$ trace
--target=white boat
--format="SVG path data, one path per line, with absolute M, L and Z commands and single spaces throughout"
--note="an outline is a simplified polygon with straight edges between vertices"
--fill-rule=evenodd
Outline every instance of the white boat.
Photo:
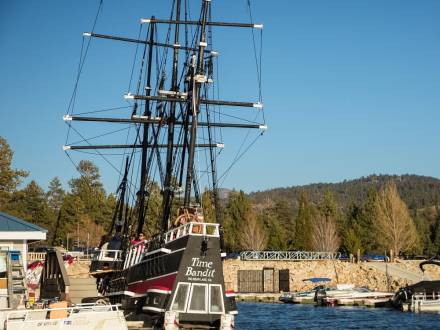
M 427 312 L 440 313 L 440 295 L 434 293 L 431 295 L 424 293 L 420 294 L 414 294 L 411 298 L 411 304 L 407 304 L 407 311 L 418 312 Z
M 62 308 L 29 309 L 7 310 L 0 311 L 0 329 L 11 330 L 25 330 L 35 328 L 43 330 L 60 330 L 64 329 L 75 330 L 75 329 L 88 330 L 108 329 L 117 330 L 128 330 L 126 321 L 122 312 L 117 305 L 80 304 L 72 307 Z
M 362 302 L 367 300 L 372 304 L 375 302 L 380 303 L 384 303 L 388 301 L 392 298 L 394 294 L 389 292 L 373 291 L 367 288 L 363 287 L 356 287 L 353 285 L 338 285 L 335 289 L 327 290 L 323 292 L 321 290 L 317 296 L 317 300 L 319 304 L 334 306 L 339 304 L 356 303 Z
M 285 303 L 300 303 L 304 301 L 310 300 L 314 300 L 316 293 L 316 291 L 326 289 L 324 290 L 329 290 L 332 288 L 323 285 L 319 285 L 310 290 L 305 291 L 293 292 L 284 292 L 279 298 L 279 300 Z
M 333 293 L 338 294 L 339 292 L 346 293 L 347 291 L 342 285 L 336 286 L 327 286 L 321 285 L 317 286 L 310 290 L 297 292 L 287 292 L 282 294 L 279 298 L 280 301 L 287 303 L 301 303 L 305 301 L 311 301 L 316 299 L 317 291 L 321 293 L 325 292 L 327 296 Z

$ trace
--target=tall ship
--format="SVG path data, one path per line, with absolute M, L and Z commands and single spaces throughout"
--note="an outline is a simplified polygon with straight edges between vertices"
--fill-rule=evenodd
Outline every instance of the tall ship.
M 225 255 L 223 244 L 221 183 L 232 167 L 266 130 L 261 93 L 261 46 L 263 25 L 254 23 L 249 0 L 244 2 L 250 22 L 239 23 L 214 20 L 211 0 L 175 0 L 171 2 L 169 18 L 140 18 L 140 30 L 137 38 L 104 34 L 95 31 L 96 19 L 92 31 L 85 33 L 77 80 L 68 113 L 64 117 L 70 133 L 82 137 L 78 143 L 68 141 L 64 147 L 70 158 L 74 151 L 93 153 L 108 162 L 111 157 L 119 157 L 117 201 L 108 235 L 102 242 L 100 251 L 91 264 L 90 272 L 96 279 L 101 302 L 121 305 L 128 320 L 143 321 L 145 326 L 170 329 L 194 327 L 232 329 L 237 311 L 233 292 L 226 289 L 223 274 L 222 261 Z M 91 40 L 97 39 L 135 46 L 135 50 L 129 90 L 123 96 L 128 106 L 89 112 L 77 112 L 73 105 L 78 95 L 77 87 Z M 226 63 L 233 65 L 234 79 L 223 84 L 233 91 L 234 96 L 249 95 L 249 90 L 256 89 L 255 101 L 221 99 L 217 82 L 220 75 L 217 65 L 222 52 L 214 47 L 214 34 L 217 29 L 222 30 L 236 29 L 248 31 L 246 35 L 250 38 L 249 54 L 242 56 L 243 48 L 232 50 L 233 58 Z M 97 135 L 90 137 L 81 132 L 82 125 L 92 125 L 92 132 L 98 125 L 117 126 L 112 132 L 127 132 L 124 141 L 117 143 L 95 144 Z M 241 66 L 248 66 L 243 60 L 256 67 L 255 87 L 240 84 Z M 224 163 L 220 158 L 229 134 L 231 142 L 239 146 Z M 227 46 L 234 35 L 228 31 L 230 36 L 221 40 Z M 123 111 L 109 116 L 101 116 L 115 109 Z M 218 4 L 219 9 L 228 10 L 224 4 Z M 112 133 L 103 133 L 99 137 L 109 137 Z M 217 170 L 219 163 L 223 166 L 223 173 Z M 231 89 L 235 81 L 240 85 Z

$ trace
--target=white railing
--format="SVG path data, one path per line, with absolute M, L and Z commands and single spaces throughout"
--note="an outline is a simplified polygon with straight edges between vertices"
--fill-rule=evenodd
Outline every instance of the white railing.
M 109 250 L 105 249 L 103 250 L 99 250 L 93 259 L 93 260 L 104 261 L 116 261 L 121 260 L 122 254 L 122 250 Z
M 204 223 L 190 222 L 186 224 L 173 229 L 164 234 L 165 239 L 165 243 L 167 243 L 181 237 L 188 235 L 204 236 L 215 237 L 219 237 L 219 224 L 215 223 Z
M 244 251 L 240 253 L 240 259 L 243 260 L 329 260 L 338 259 L 341 257 L 341 253 L 337 252 L 321 252 L 299 251 Z
M 130 248 L 129 249 L 124 264 L 124 269 L 129 267 L 139 262 L 142 258 L 144 254 L 145 250 L 145 245 L 147 241 L 143 241 L 134 245 Z
M 39 261 L 44 261 L 46 257 L 46 252 L 28 252 L 27 254 L 27 258 L 28 262 Z
M 220 237 L 219 228 L 219 224 L 215 223 L 206 223 L 190 222 L 170 230 L 164 234 L 164 242 L 167 243 L 188 235 L 197 236 Z M 141 261 L 145 254 L 147 245 L 154 246 L 155 241 L 159 243 L 159 236 L 149 241 L 144 241 L 136 244 L 132 246 L 129 250 L 124 263 L 124 268 L 128 268 Z M 160 248 L 154 251 L 161 252 L 165 252 L 166 249 Z M 161 244 L 157 244 L 158 247 Z

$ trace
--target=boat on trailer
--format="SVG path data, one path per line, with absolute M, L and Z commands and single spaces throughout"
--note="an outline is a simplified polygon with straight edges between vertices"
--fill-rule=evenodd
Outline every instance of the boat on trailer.
M 75 143 L 63 147 L 66 152 L 94 150 L 100 155 L 100 150 L 123 150 L 121 163 L 126 165 L 119 172 L 121 179 L 117 194 L 117 201 L 109 232 L 110 242 L 97 253 L 90 266 L 90 274 L 96 278 L 100 296 L 94 299 L 120 305 L 128 321 L 143 321 L 144 326 L 171 329 L 182 327 L 202 327 L 232 329 L 237 311 L 234 294 L 225 287 L 222 264 L 223 257 L 222 220 L 217 162 L 220 151 L 224 146 L 222 129 L 243 129 L 246 137 L 232 161 L 231 167 L 255 141 L 248 139 L 249 131 L 255 131 L 258 138 L 266 130 L 261 95 L 261 51 L 256 49 L 254 31 L 252 35 L 259 88 L 258 99 L 250 102 L 220 100 L 216 86 L 218 71 L 214 70 L 219 53 L 213 49 L 213 29 L 219 27 L 263 30 L 262 24 L 253 24 L 249 1 L 247 1 L 251 23 L 218 22 L 212 20 L 211 0 L 200 0 L 199 17 L 193 21 L 190 17 L 188 1 L 173 0 L 169 19 L 141 18 L 141 29 L 146 26 L 146 36 L 136 39 L 90 32 L 82 34 L 87 38 L 134 44 L 141 50 L 136 52 L 132 73 L 139 69 L 138 81 L 132 84 L 136 90 L 127 92 L 124 97 L 131 105 L 132 113 L 121 117 L 94 117 L 74 113 L 73 105 L 64 117 L 69 127 L 75 122 L 96 122 L 135 127 L 132 144 L 92 144 L 81 134 L 82 145 Z M 160 190 L 161 201 L 160 214 L 150 215 L 150 200 Z M 206 184 L 211 211 L 210 216 L 203 205 L 201 193 L 202 177 Z M 237 108 L 253 108 L 252 120 L 240 117 Z M 131 235 L 138 237 L 146 228 L 152 233 L 148 239 L 132 240 Z M 235 107 L 235 112 L 229 116 L 224 110 Z M 203 168 L 199 169 L 200 157 L 206 158 Z M 77 96 L 75 88 L 71 105 Z M 159 31 L 161 26 L 165 26 L 165 31 Z

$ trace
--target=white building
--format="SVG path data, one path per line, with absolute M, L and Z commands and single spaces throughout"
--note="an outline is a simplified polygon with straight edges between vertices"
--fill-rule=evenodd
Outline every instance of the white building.
M 5 250 L 20 250 L 22 255 L 24 268 L 26 269 L 27 265 L 27 261 L 28 243 L 33 241 L 44 240 L 46 239 L 47 230 L 36 225 L 15 217 L 2 212 L 0 212 L 0 249 Z

